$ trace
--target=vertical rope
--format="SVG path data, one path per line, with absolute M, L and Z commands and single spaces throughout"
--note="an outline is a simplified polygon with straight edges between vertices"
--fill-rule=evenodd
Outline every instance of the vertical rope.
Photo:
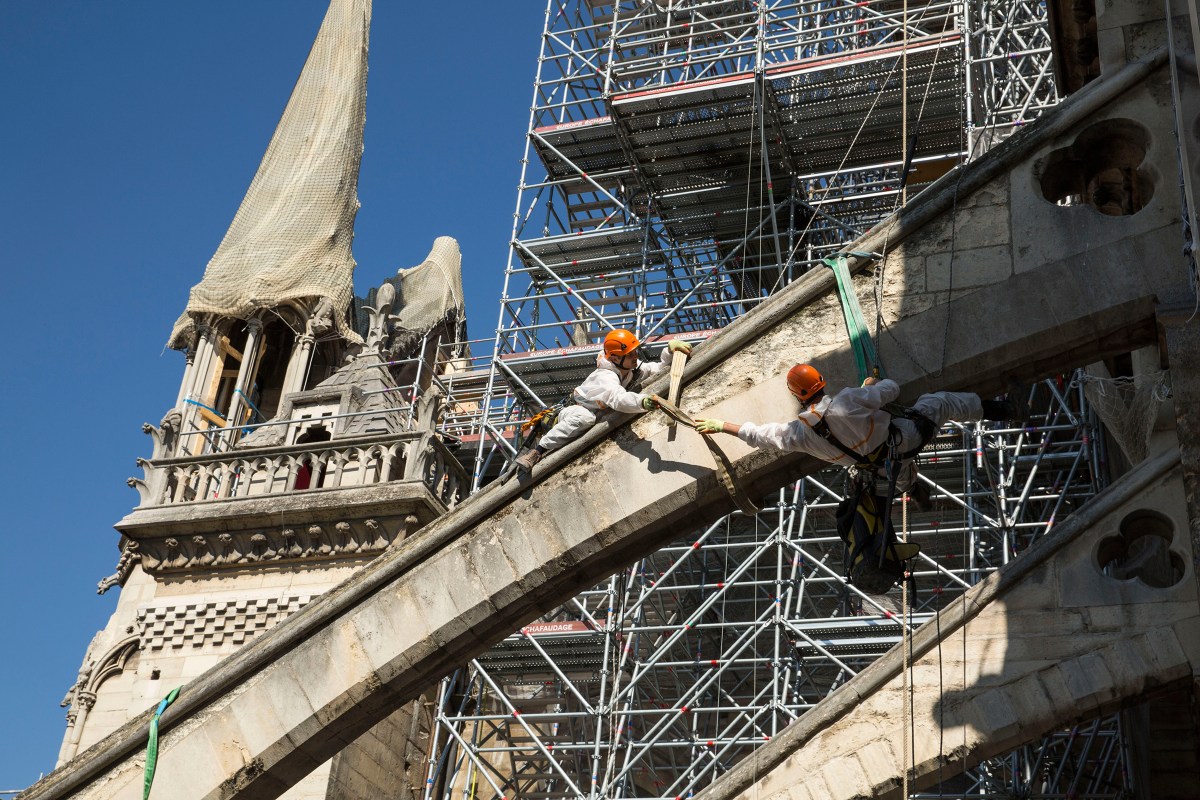
M 904 0 L 902 12 L 901 90 L 902 112 L 900 159 L 901 167 L 900 183 L 901 187 L 901 204 L 906 206 L 907 190 L 907 180 L 903 172 L 907 163 L 908 142 L 907 123 L 908 112 L 907 87 L 908 66 L 907 61 L 908 35 L 908 0 Z
M 913 721 L 910 712 L 911 693 L 910 674 L 910 648 L 911 644 L 909 623 L 909 598 L 908 594 L 909 582 L 907 572 L 902 580 L 901 610 L 903 663 L 903 679 L 902 746 L 904 750 L 902 780 L 902 800 L 909 800 L 910 751 L 913 746 L 910 735 L 910 725 Z M 908 542 L 908 503 L 909 497 L 906 492 L 902 497 L 902 517 L 901 542 Z

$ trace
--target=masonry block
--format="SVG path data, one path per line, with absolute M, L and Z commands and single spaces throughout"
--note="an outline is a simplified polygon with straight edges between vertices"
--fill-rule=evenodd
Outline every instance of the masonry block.
M 497 607 L 518 607 L 526 603 L 524 593 L 519 586 L 519 577 L 514 566 L 509 562 L 499 541 L 499 533 L 494 529 L 481 529 L 461 540 L 464 561 L 469 568 L 468 579 L 474 579 L 491 605 Z
M 465 550 L 456 545 L 442 548 L 438 553 L 422 563 L 404 578 L 423 605 L 423 613 L 435 628 L 434 636 L 444 644 L 472 630 L 482 622 L 496 617 L 496 609 L 488 602 L 485 590 L 474 580 L 465 580 L 471 573 Z
M 1119 640 L 1098 651 L 1122 696 L 1128 697 L 1141 694 L 1145 687 L 1150 667 L 1142 654 L 1141 649 L 1136 642 Z
M 354 626 L 364 654 L 382 681 L 388 684 L 422 658 L 433 652 L 437 646 L 419 603 L 407 587 L 402 585 L 381 590 L 374 595 L 369 603 L 362 604 L 348 616 Z
M 867 782 L 871 790 L 878 794 L 891 789 L 899 783 L 899 775 L 902 763 L 889 740 L 881 738 L 868 744 L 856 752 L 861 767 L 866 776 Z
M 573 563 L 567 553 L 568 548 L 555 527 L 546 523 L 540 516 L 531 512 L 525 516 L 505 515 L 495 522 L 501 526 L 498 540 L 504 556 L 513 567 L 522 591 L 531 597 L 535 596 L 541 587 L 558 579 L 572 567 Z
M 1018 718 L 1024 728 L 1035 731 L 1048 727 L 1055 717 L 1055 704 L 1048 695 L 1045 687 L 1038 676 L 1043 670 L 1038 671 L 1024 675 L 1006 687 L 1006 692 Z
M 1156 628 L 1146 632 L 1143 638 L 1142 653 L 1153 665 L 1153 676 L 1158 684 L 1166 683 L 1188 677 L 1195 669 L 1174 630 L 1170 628 Z M 1197 635 L 1195 618 L 1190 622 L 1183 625 L 1193 637 Z
M 216 736 L 227 742 L 236 742 L 251 754 L 271 762 L 280 756 L 281 751 L 290 749 L 289 728 L 282 723 L 274 707 L 267 704 L 253 704 L 236 698 L 214 715 L 213 724 L 218 732 Z
M 864 769 L 852 753 L 828 761 L 820 770 L 822 776 L 827 784 L 832 787 L 836 787 L 836 791 L 842 796 L 854 796 L 869 797 L 871 793 L 871 787 Z
M 160 739 L 159 758 L 155 776 L 154 789 L 163 797 L 189 797 L 202 796 L 239 768 L 239 764 L 233 764 L 230 772 L 225 769 L 229 762 L 223 762 L 214 751 L 208 737 L 202 736 L 168 736 Z
M 1020 741 L 1021 725 L 1017 710 L 1004 689 L 997 688 L 979 693 L 967 701 L 965 709 L 967 717 L 979 737 L 997 742 L 1001 748 L 1008 742 L 1016 743 Z
M 1064 661 L 1056 668 L 1062 675 L 1068 691 L 1078 710 L 1082 713 L 1097 709 L 1104 703 L 1111 701 L 1116 696 L 1116 686 L 1101 656 L 1096 653 L 1089 653 Z

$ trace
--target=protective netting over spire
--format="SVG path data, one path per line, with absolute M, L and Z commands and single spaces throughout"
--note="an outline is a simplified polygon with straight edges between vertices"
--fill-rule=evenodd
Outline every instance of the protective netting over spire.
M 437 238 L 425 260 L 419 266 L 398 270 L 396 328 L 415 333 L 423 334 L 448 317 L 461 320 L 464 309 L 461 263 L 462 259 L 458 242 L 452 237 L 442 236 Z
M 330 298 L 339 332 L 356 339 L 344 316 L 352 296 L 352 274 L 355 264 L 351 252 L 354 219 L 358 208 L 357 183 L 362 152 L 365 111 L 370 0 L 332 0 L 311 51 L 256 174 L 229 229 L 209 264 L 200 283 L 192 288 L 185 312 L 175 324 L 168 346 L 184 348 L 196 314 L 210 313 L 245 319 L 261 308 L 305 298 Z
M 400 269 L 395 277 L 385 280 L 396 289 L 395 311 L 390 331 L 389 353 L 409 356 L 417 344 L 425 334 L 444 323 L 453 329 L 465 320 L 465 307 L 462 282 L 461 253 L 458 242 L 452 237 L 442 236 L 436 238 L 426 259 L 420 265 L 407 269 Z M 364 304 L 375 307 L 378 288 L 370 290 Z M 360 311 L 359 328 L 366 331 L 367 320 L 365 312 Z

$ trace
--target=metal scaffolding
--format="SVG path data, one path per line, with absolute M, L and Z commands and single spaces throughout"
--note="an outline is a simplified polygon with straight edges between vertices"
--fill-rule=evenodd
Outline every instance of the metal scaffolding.
M 915 193 L 1056 102 L 1043 3 L 1030 1 L 751 0 L 549 0 L 539 56 L 492 363 L 475 374 L 480 413 L 468 437 L 475 446 L 475 485 L 497 472 L 522 414 L 563 397 L 589 369 L 598 340 L 613 327 L 629 328 L 646 341 L 662 335 L 702 336 L 727 324 L 895 210 L 907 195 Z
M 515 428 L 533 412 L 562 398 L 589 372 L 605 331 L 629 327 L 651 345 L 673 338 L 701 341 L 890 214 L 908 198 L 1056 103 L 1043 3 L 1029 0 L 818 0 L 549 0 L 537 69 L 494 351 L 453 377 L 450 428 L 474 459 L 474 485 L 488 481 L 514 453 Z M 1027 426 L 955 425 L 944 430 L 919 463 L 937 501 L 932 513 L 908 512 L 908 535 L 923 545 L 908 616 L 894 598 L 863 595 L 845 580 L 832 514 L 843 489 L 838 470 L 805 478 L 763 500 L 758 516 L 733 514 L 635 564 L 447 677 L 440 686 L 425 797 L 604 798 L 691 796 L 901 640 L 904 626 L 916 626 L 1025 548 L 1100 488 L 1106 468 L 1101 438 L 1078 381 L 1069 375 L 1033 388 L 1034 417 Z M 1064 732 L 946 780 L 941 797 L 1040 796 L 1111 797 L 1129 773 L 1118 721 L 1109 718 L 1083 731 Z
M 1002 428 L 987 424 L 949 425 L 918 462 L 936 502 L 932 512 L 907 511 L 907 537 L 923 545 L 908 615 L 899 606 L 899 590 L 884 596 L 864 595 L 843 579 L 843 546 L 834 529 L 833 511 L 842 496 L 840 469 L 805 478 L 765 499 L 757 517 L 738 513 L 687 536 L 577 597 L 544 622 L 530 625 L 443 682 L 437 702 L 437 757 L 431 762 L 426 798 L 458 796 L 577 798 L 685 797 L 703 787 L 900 641 L 904 625 L 915 627 L 1030 545 L 1100 489 L 1107 467 L 1096 420 L 1084 403 L 1081 383 L 1070 380 L 1039 383 L 1032 399 L 1041 412 L 1024 427 Z M 993 796 L 1022 789 L 1025 796 L 1062 795 L 1069 785 L 1078 797 L 1110 797 L 1130 773 L 1115 717 L 1081 731 L 1063 732 L 946 781 L 939 797 Z

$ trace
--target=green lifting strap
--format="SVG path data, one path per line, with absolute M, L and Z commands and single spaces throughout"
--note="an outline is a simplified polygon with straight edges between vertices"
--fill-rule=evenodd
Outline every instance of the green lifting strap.
M 159 720 L 163 712 L 177 698 L 181 687 L 176 687 L 158 705 L 151 720 L 144 772 L 144 781 L 143 800 L 148 800 L 154 778 L 158 754 Z
M 838 292 L 848 333 L 855 356 L 860 382 L 874 374 L 874 370 L 878 365 L 876 350 L 852 284 L 846 257 L 841 254 L 822 260 L 833 271 L 836 279 Z

